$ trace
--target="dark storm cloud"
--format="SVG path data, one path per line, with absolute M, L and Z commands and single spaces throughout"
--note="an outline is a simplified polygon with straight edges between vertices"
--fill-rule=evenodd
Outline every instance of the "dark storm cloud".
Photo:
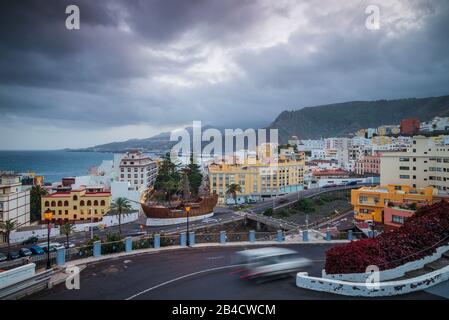
M 365 28 L 365 8 L 371 1 L 279 1 L 163 0 L 143 1 L 107 0 L 93 1 L 60 0 L 1 1 L 0 9 L 0 110 L 4 123 L 22 116 L 69 128 L 116 128 L 121 126 L 145 124 L 154 128 L 183 125 L 197 119 L 219 126 L 267 125 L 282 110 L 320 104 L 351 100 L 430 96 L 448 94 L 449 72 L 449 3 L 444 1 L 407 0 L 399 1 L 381 1 L 381 29 L 374 31 Z M 70 4 L 79 5 L 81 13 L 81 30 L 69 31 L 65 28 L 65 7 Z M 109 140 L 121 140 L 112 135 Z

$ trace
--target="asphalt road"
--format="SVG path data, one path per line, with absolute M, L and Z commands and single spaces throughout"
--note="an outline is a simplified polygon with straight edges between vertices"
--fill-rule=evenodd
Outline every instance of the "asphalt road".
M 236 251 L 243 250 L 244 247 L 219 247 L 215 248 L 195 248 L 161 252 L 111 260 L 89 265 L 80 273 L 80 290 L 66 290 L 64 283 L 26 298 L 39 300 L 98 299 L 148 299 L 155 300 L 159 299 L 176 300 L 181 299 L 204 300 L 224 300 L 228 299 L 245 300 L 260 300 L 271 299 L 275 300 L 308 299 L 355 299 L 337 295 L 316 292 L 296 287 L 294 276 L 258 284 L 250 281 L 242 280 L 236 275 L 232 274 L 233 256 Z M 301 244 L 283 246 L 296 250 L 303 256 L 313 260 L 314 265 L 303 270 L 312 275 L 320 276 L 323 267 L 325 251 L 333 245 L 326 244 Z M 439 297 L 425 292 L 420 292 L 391 298 L 389 299 L 439 299 Z

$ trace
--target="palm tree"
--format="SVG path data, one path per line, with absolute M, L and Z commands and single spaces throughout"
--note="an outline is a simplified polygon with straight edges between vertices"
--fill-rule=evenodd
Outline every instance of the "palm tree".
M 31 214 L 30 212 L 31 217 L 30 217 L 32 222 L 40 220 L 42 208 L 41 207 L 41 200 L 42 196 L 48 195 L 48 191 L 39 185 L 36 185 L 31 188 L 30 195 L 30 208 Z
M 119 232 L 120 238 L 122 233 L 121 226 L 121 222 L 122 214 L 127 214 L 131 209 L 132 211 L 132 207 L 129 200 L 127 198 L 123 197 L 118 197 L 116 200 L 111 203 L 111 210 L 116 211 L 118 215 L 119 225 Z
M 15 230 L 17 227 L 17 221 L 9 220 L 4 221 L 6 222 L 0 222 L 0 230 L 6 235 L 8 248 L 7 250 L 8 256 L 10 252 L 10 236 L 11 232 Z
M 66 235 L 66 248 L 69 248 L 69 238 L 70 234 L 74 232 L 75 231 L 75 227 L 74 224 L 70 223 L 64 223 L 60 228 L 62 234 Z
M 238 184 L 230 184 L 227 191 L 226 190 L 226 194 L 231 194 L 234 200 L 236 205 L 237 205 L 237 192 L 241 192 L 241 186 Z

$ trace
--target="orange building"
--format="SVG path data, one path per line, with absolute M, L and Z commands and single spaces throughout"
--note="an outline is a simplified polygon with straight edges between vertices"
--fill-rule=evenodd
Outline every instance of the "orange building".
M 108 191 L 88 191 L 84 188 L 80 188 L 82 189 L 63 192 L 56 192 L 42 197 L 41 202 L 41 206 L 42 210 L 41 215 L 41 220 L 44 220 L 43 216 L 45 211 L 49 210 L 53 211 L 53 222 L 64 223 L 62 222 L 89 220 L 98 221 L 102 219 L 103 215 L 107 213 L 110 209 L 111 199 L 111 193 Z
M 384 223 L 384 208 L 393 203 L 396 204 L 409 205 L 413 203 L 417 205 L 423 205 L 432 204 L 433 198 L 437 193 L 437 190 L 432 187 L 428 187 L 420 189 L 413 188 L 407 185 L 386 185 L 388 186 L 368 187 L 364 187 L 351 190 L 351 204 L 353 205 L 354 209 L 355 218 L 359 220 L 372 220 L 379 223 Z

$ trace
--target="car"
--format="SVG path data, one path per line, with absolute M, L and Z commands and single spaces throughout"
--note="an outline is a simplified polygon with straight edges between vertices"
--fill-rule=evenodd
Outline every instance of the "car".
M 30 251 L 34 254 L 39 255 L 46 253 L 45 252 L 43 248 L 37 245 L 32 245 L 34 246 L 30 247 Z
M 280 198 L 278 202 L 281 204 L 284 203 L 288 202 L 288 199 L 284 198 Z
M 27 248 L 21 248 L 18 253 L 19 253 L 20 256 L 25 257 L 31 256 L 32 254 L 31 250 Z
M 206 218 L 202 220 L 202 223 L 214 223 L 218 222 L 217 219 L 211 218 Z
M 7 260 L 7 256 L 5 254 L 1 253 L 0 254 L 0 262 L 6 261 Z
M 75 244 L 70 242 L 67 244 L 68 243 L 64 243 L 64 247 L 67 249 L 76 247 L 75 246 Z
M 36 244 L 37 243 L 39 239 L 35 236 L 32 236 L 22 242 L 22 245 Z
M 236 255 L 234 259 L 236 264 L 240 265 L 239 269 L 235 273 L 239 273 L 241 279 L 258 279 L 282 277 L 291 274 L 295 274 L 299 271 L 311 265 L 312 261 L 306 258 L 299 256 L 297 252 L 291 249 L 272 247 L 262 248 L 240 251 Z
M 16 251 L 12 251 L 8 254 L 8 258 L 11 260 L 14 260 L 20 258 L 20 256 L 18 252 Z

